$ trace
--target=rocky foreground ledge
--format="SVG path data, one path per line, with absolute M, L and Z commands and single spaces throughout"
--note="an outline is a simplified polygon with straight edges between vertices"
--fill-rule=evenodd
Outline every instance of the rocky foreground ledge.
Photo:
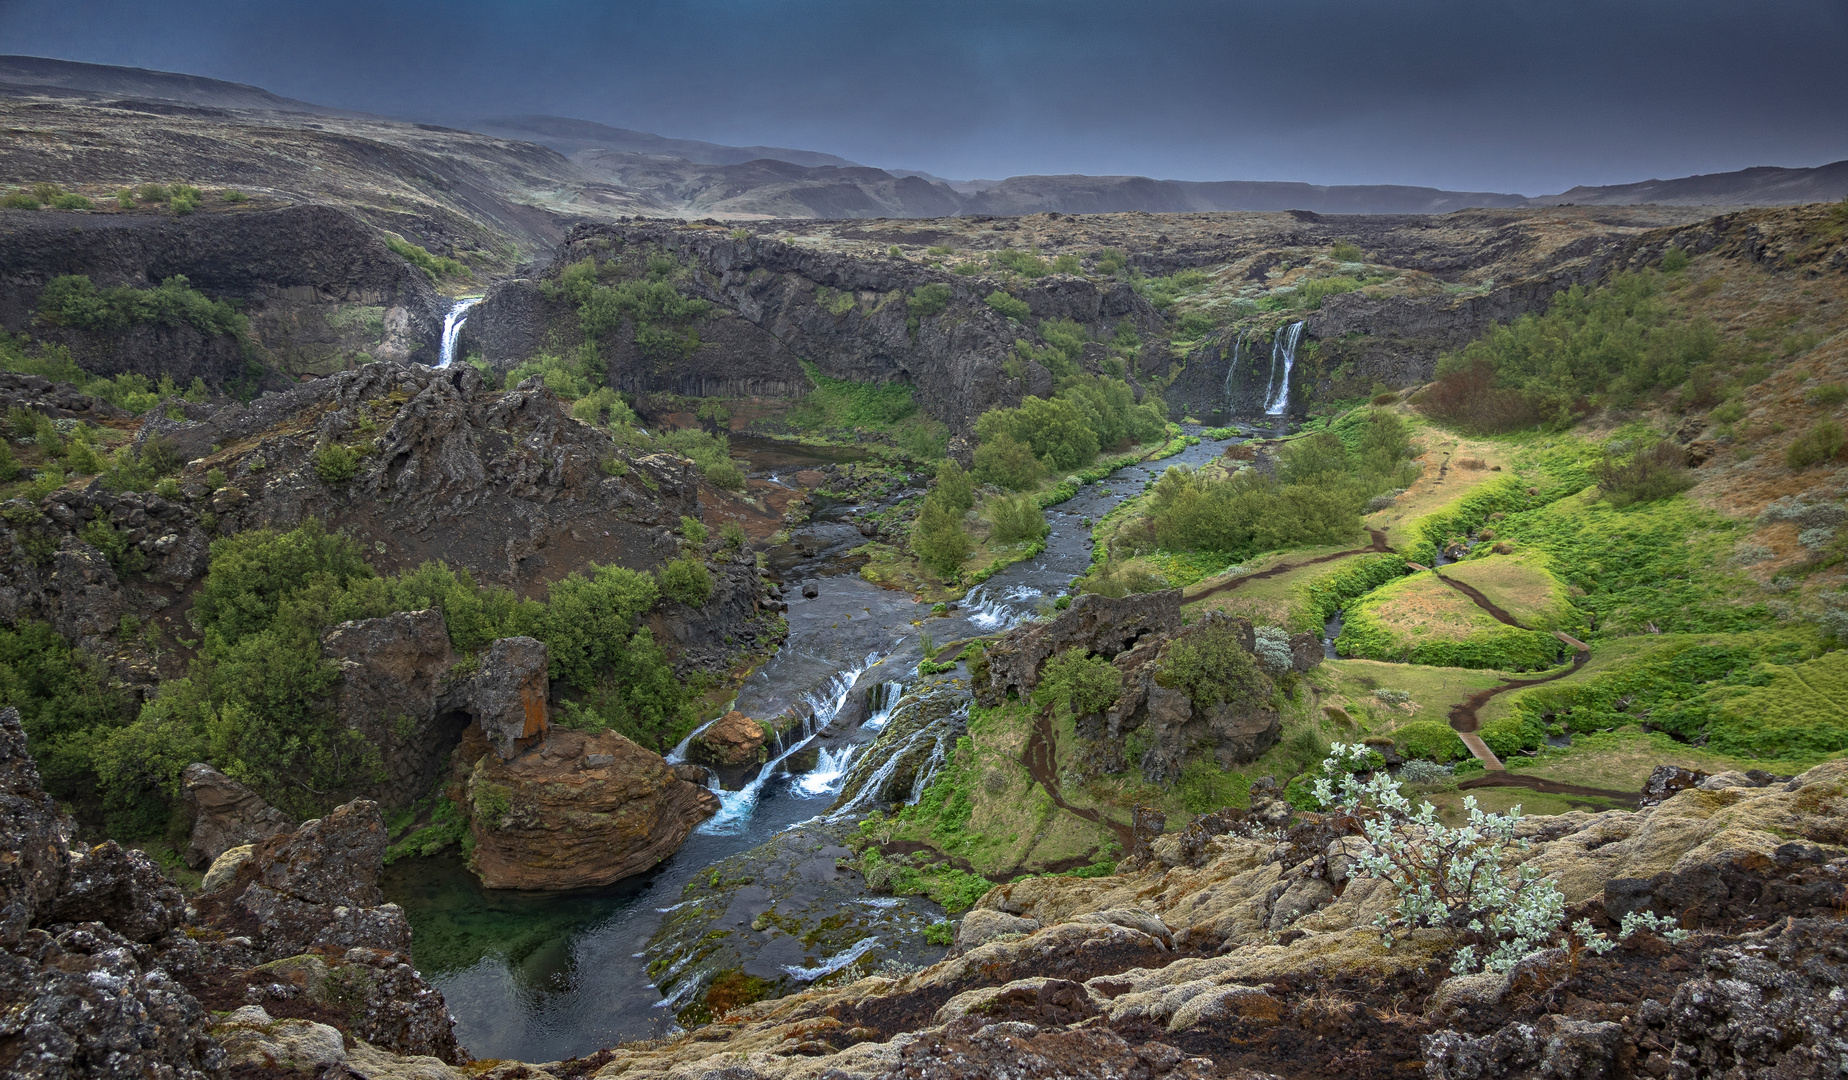
M 71 846 L 69 823 L 40 789 L 15 713 L 0 717 L 0 935 L 0 1066 L 9 1076 L 259 1076 L 463 1079 L 477 1076 L 819 1080 L 884 1077 L 1513 1077 L 1823 1077 L 1848 1069 L 1848 889 L 1848 761 L 1825 764 L 1782 784 L 1691 787 L 1646 810 L 1524 819 L 1528 858 L 1558 881 L 1572 912 L 1608 929 L 1630 910 L 1673 916 L 1695 933 L 1680 943 L 1640 934 L 1605 956 L 1555 950 L 1532 956 L 1508 975 L 1449 975 L 1456 940 L 1448 931 L 1416 930 L 1387 949 L 1370 921 L 1393 901 L 1388 885 L 1353 873 L 1356 844 L 1332 818 L 1309 814 L 1284 830 L 1229 810 L 1162 837 L 1112 878 L 1028 877 L 992 890 L 964 920 L 946 960 L 903 978 L 872 977 L 744 1007 L 691 1032 L 556 1064 L 472 1063 L 456 1044 L 441 997 L 409 965 L 409 927 L 375 885 L 385 838 L 375 805 L 359 800 L 213 869 L 209 890 L 188 904 L 145 856 L 113 845 Z

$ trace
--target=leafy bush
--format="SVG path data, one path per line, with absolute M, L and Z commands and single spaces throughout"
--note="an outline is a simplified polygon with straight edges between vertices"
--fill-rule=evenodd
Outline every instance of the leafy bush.
M 1841 427 L 1834 422 L 1826 420 L 1813 425 L 1798 437 L 1786 448 L 1785 459 L 1787 466 L 1793 470 L 1801 470 L 1838 456 L 1843 448 L 1844 441 Z
M 1357 262 L 1363 259 L 1363 252 L 1357 245 L 1346 241 L 1335 244 L 1331 249 L 1330 254 L 1333 259 L 1340 262 Z
M 1592 472 L 1604 497 L 1614 506 L 1618 507 L 1670 497 L 1694 486 L 1696 480 L 1687 466 L 1685 452 L 1668 440 L 1659 440 L 1636 448 L 1625 454 L 1614 453 L 1607 446 L 1600 461 L 1593 465 Z
M 910 316 L 918 318 L 928 318 L 941 313 L 948 308 L 953 296 L 950 286 L 943 283 L 931 283 L 914 288 L 907 300 L 907 311 Z
M 938 921 L 926 927 L 923 936 L 926 943 L 941 946 L 947 946 L 953 943 L 955 936 L 955 924 L 948 921 Z
M 202 193 L 198 188 L 188 184 L 176 183 L 169 187 L 168 207 L 177 215 L 188 215 L 196 209 L 202 197 Z
M 1207 710 L 1222 702 L 1236 711 L 1247 710 L 1269 700 L 1272 692 L 1271 681 L 1242 646 L 1237 630 L 1227 622 L 1215 621 L 1181 637 L 1169 646 L 1167 655 L 1156 675 L 1157 682 L 1164 687 L 1184 690 L 1198 709 Z
M 1201 758 L 1187 763 L 1183 768 L 1175 789 L 1184 809 L 1193 814 L 1207 814 L 1227 807 L 1246 808 L 1249 804 L 1250 780 L 1240 773 L 1220 769 L 1211 759 Z
M 1504 431 L 1541 424 L 1562 429 L 1596 404 L 1626 407 L 1648 392 L 1679 386 L 1701 369 L 1747 360 L 1748 356 L 1722 342 L 1712 324 L 1704 319 L 1679 320 L 1660 300 L 1660 274 L 1648 271 L 1616 274 L 1607 283 L 1590 290 L 1578 285 L 1556 296 L 1545 315 L 1526 315 L 1508 324 L 1495 326 L 1463 349 L 1440 358 L 1437 381 L 1417 403 L 1431 417 L 1469 430 Z
M 697 549 L 704 546 L 708 538 L 708 531 L 704 523 L 697 519 L 687 515 L 681 515 L 679 525 L 681 535 L 688 544 Z
M 1826 383 L 1807 389 L 1804 394 L 1805 403 L 1817 407 L 1832 407 L 1848 400 L 1848 386 L 1840 383 Z
M 1301 310 L 1319 310 L 1323 301 L 1327 296 L 1356 291 L 1362 286 L 1357 279 L 1347 276 L 1333 276 L 1322 278 L 1315 278 L 1302 282 L 1292 296 Z
M 50 203 L 52 208 L 62 210 L 94 210 L 94 203 L 88 198 L 80 194 L 68 193 L 54 198 Z
M 1113 276 L 1123 273 L 1127 267 L 1127 258 L 1122 251 L 1114 249 L 1104 249 L 1093 253 L 1093 263 L 1096 273 L 1107 276 Z
M 575 419 L 597 426 L 607 425 L 614 428 L 626 428 L 636 423 L 635 413 L 611 387 L 603 386 L 573 403 L 571 413 Z
M 989 257 L 991 264 L 1030 278 L 1037 278 L 1050 274 L 1052 269 L 1048 262 L 1034 253 L 1010 249 L 992 253 Z
M 1660 263 L 1660 267 L 1664 273 L 1677 273 L 1683 270 L 1689 265 L 1690 257 L 1686 251 L 1678 247 L 1671 246 L 1665 250 Z
M 954 578 L 973 549 L 973 544 L 962 524 L 962 512 L 934 493 L 926 499 L 914 524 L 911 537 L 911 549 L 921 563 L 946 579 Z
M 190 325 L 206 334 L 225 334 L 242 338 L 248 334 L 248 319 L 225 301 L 214 301 L 192 288 L 186 276 L 173 275 L 151 290 L 123 286 L 99 290 L 87 275 L 64 275 L 50 280 L 39 298 L 38 318 L 49 324 L 96 332 L 120 333 L 133 324 Z
M 628 321 L 634 322 L 634 339 L 639 350 L 646 356 L 669 361 L 684 359 L 700 346 L 699 336 L 689 325 L 708 313 L 711 305 L 702 299 L 685 297 L 674 286 L 671 279 L 680 271 L 680 264 L 671 257 L 657 254 L 649 258 L 645 276 L 603 284 L 603 278 L 620 273 L 616 263 L 599 264 L 592 256 L 564 268 L 557 282 L 542 282 L 541 291 L 547 298 L 577 304 L 581 332 L 594 341 L 605 337 Z
M 1045 467 L 1034 454 L 1032 447 L 1015 439 L 1004 430 L 981 442 L 975 451 L 973 460 L 975 480 L 1016 491 L 1024 491 L 1036 486 L 1045 475 Z
M 1399 726 L 1392 734 L 1401 754 L 1407 758 L 1433 761 L 1443 764 L 1470 756 L 1469 750 L 1457 734 L 1448 725 L 1433 721 L 1415 721 Z
M 973 481 L 969 474 L 954 460 L 946 460 L 938 466 L 934 490 L 947 506 L 963 512 L 974 507 L 974 492 Z
M 1358 870 L 1392 885 L 1398 901 L 1391 913 L 1379 916 L 1383 945 L 1393 946 L 1393 929 L 1431 927 L 1465 931 L 1477 939 L 1459 949 L 1450 970 L 1458 975 L 1482 967 L 1506 973 L 1523 959 L 1554 944 L 1564 931 L 1595 952 L 1606 952 L 1615 945 L 1584 921 L 1565 931 L 1565 898 L 1537 865 L 1512 859 L 1519 814 L 1484 814 L 1470 795 L 1463 800 L 1469 823 L 1459 829 L 1442 825 L 1429 802 L 1414 810 L 1395 779 L 1383 769 L 1376 769 L 1362 782 L 1354 766 L 1372 758 L 1366 746 L 1336 744 L 1314 784 L 1315 799 L 1323 808 L 1338 809 L 1357 818 L 1372 848 L 1355 859 Z M 1478 947 L 1490 949 L 1486 958 L 1477 956 Z
M 1002 544 L 1039 540 L 1048 534 L 1050 527 L 1037 500 L 1030 495 L 1023 494 L 990 499 L 987 505 L 987 513 L 992 526 L 992 538 Z
M 1122 673 L 1106 659 L 1091 655 L 1083 648 L 1069 648 L 1045 662 L 1032 695 L 1034 702 L 1044 708 L 1052 708 L 1058 715 L 1075 716 L 1099 712 L 1118 701 L 1122 687 Z
M 661 434 L 658 441 L 664 448 L 693 460 L 704 477 L 716 486 L 740 491 L 746 486 L 743 474 L 730 460 L 728 436 L 716 435 L 695 428 L 670 430 Z
M 690 556 L 668 561 L 656 574 L 661 595 L 695 609 L 703 606 L 711 594 L 713 586 L 711 575 L 702 561 Z
M 328 443 L 314 451 L 313 460 L 315 472 L 322 482 L 331 485 L 341 483 L 351 479 L 358 471 L 360 455 L 351 449 L 336 443 Z
M 1001 290 L 993 290 L 984 300 L 987 306 L 1008 318 L 1020 322 L 1027 322 L 1031 317 L 1031 308 L 1027 303 Z
M 456 259 L 436 255 L 422 247 L 395 235 L 386 234 L 385 241 L 390 250 L 422 270 L 430 280 L 435 281 L 442 279 L 468 276 L 469 270 Z

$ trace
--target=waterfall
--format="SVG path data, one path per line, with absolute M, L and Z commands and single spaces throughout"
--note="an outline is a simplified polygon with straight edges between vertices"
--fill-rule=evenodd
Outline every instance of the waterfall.
M 483 301 L 486 297 L 467 297 L 459 299 L 446 315 L 442 335 L 438 368 L 448 368 L 455 359 L 455 349 L 469 310 Z
M 812 797 L 837 793 L 846 774 L 847 768 L 858 746 L 848 745 L 839 747 L 825 747 L 820 750 L 818 761 L 814 769 L 802 777 L 797 786 L 803 795 Z
M 1234 396 L 1235 392 L 1235 379 L 1242 348 L 1242 343 L 1247 331 L 1241 329 L 1235 338 L 1233 354 L 1227 370 L 1224 386 L 1225 415 L 1229 416 L 1237 415 Z
M 1265 400 L 1265 415 L 1283 415 L 1288 408 L 1291 372 L 1298 342 L 1304 323 L 1299 321 L 1279 328 L 1273 342 L 1271 384 L 1267 385 Z M 1276 384 L 1279 359 L 1281 363 L 1282 376 L 1281 385 Z M 1271 395 L 1274 387 L 1276 396 Z
M 864 659 L 860 668 L 838 673 L 823 689 L 803 695 L 812 712 L 780 740 L 782 748 L 741 790 L 734 792 L 721 789 L 715 776 L 709 779 L 709 789 L 720 799 L 720 811 L 698 827 L 699 833 L 721 835 L 737 833 L 749 822 L 764 784 L 771 778 L 783 774 L 784 761 L 804 747 L 839 714 L 860 675 L 881 658 L 875 652 Z M 841 763 L 844 773 L 846 760 L 843 756 Z
M 962 605 L 967 613 L 966 617 L 972 625 L 985 632 L 1009 629 L 1035 612 L 1032 603 L 1044 595 L 1040 589 L 1025 585 L 1016 585 L 997 595 L 992 595 L 984 585 L 971 592 Z
M 904 692 L 905 684 L 900 682 L 886 682 L 876 685 L 869 693 L 869 716 L 861 725 L 862 729 L 876 731 L 881 730 L 890 719 L 896 705 Z

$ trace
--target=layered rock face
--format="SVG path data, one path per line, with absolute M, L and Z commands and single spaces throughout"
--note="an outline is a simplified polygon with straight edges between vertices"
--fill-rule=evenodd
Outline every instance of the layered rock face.
M 229 849 L 250 845 L 293 828 L 293 822 L 251 790 L 204 763 L 193 763 L 183 771 L 181 779 L 183 800 L 193 823 L 186 861 L 191 868 L 204 870 Z
M 738 768 L 762 761 L 766 738 L 764 727 L 742 713 L 734 710 L 725 714 L 694 738 L 689 746 L 688 755 L 692 760 L 718 768 Z
M 353 215 L 331 206 L 306 204 L 247 210 L 233 214 L 200 213 L 183 217 L 157 213 L 92 215 L 9 213 L 6 217 L 7 244 L 0 246 L 0 325 L 67 345 L 81 366 L 98 373 L 136 372 L 154 378 L 167 373 L 183 386 L 196 374 L 214 386 L 245 375 L 245 353 L 239 342 L 225 335 L 203 335 L 190 325 L 139 324 L 117 335 L 51 327 L 31 321 L 43 285 L 57 275 L 84 274 L 101 287 L 124 285 L 147 288 L 177 274 L 211 297 L 244 300 L 251 317 L 252 337 L 291 371 L 329 372 L 344 369 L 356 353 L 386 360 L 436 362 L 443 306 L 424 274 L 391 251 L 378 233 Z
M 704 788 L 678 777 L 660 756 L 609 730 L 595 735 L 555 728 L 539 745 L 508 760 L 497 752 L 482 753 L 469 775 L 466 788 L 475 846 L 470 865 L 488 888 L 563 889 L 605 885 L 649 869 L 677 849 L 695 825 L 718 810 L 718 799 Z
M 1050 392 L 1049 374 L 1043 387 L 1002 373 L 1017 338 L 1032 332 L 991 310 L 981 301 L 993 286 L 974 287 L 969 280 L 903 260 L 828 252 L 765 238 L 734 239 L 725 231 L 651 224 L 583 225 L 574 229 L 555 257 L 558 267 L 591 256 L 608 259 L 628 246 L 649 245 L 673 252 L 695 269 L 679 286 L 686 294 L 710 301 L 716 310 L 697 326 L 701 345 L 682 361 L 642 355 L 633 341 L 632 326 L 607 352 L 612 384 L 624 391 L 731 397 L 799 397 L 810 389 L 800 361 L 811 361 L 826 375 L 860 382 L 910 382 L 924 410 L 965 434 L 988 407 L 1016 404 L 1024 393 Z M 489 362 L 507 368 L 538 352 L 549 338 L 571 343 L 580 339 L 574 308 L 548 303 L 534 281 L 514 281 L 497 286 L 464 327 L 464 349 L 480 349 Z M 1107 333 L 1125 319 L 1144 336 L 1161 332 L 1160 315 L 1127 285 L 1064 278 L 1023 292 L 1036 318 L 1073 318 L 1095 333 Z M 949 289 L 948 307 L 909 324 L 908 296 L 926 284 Z

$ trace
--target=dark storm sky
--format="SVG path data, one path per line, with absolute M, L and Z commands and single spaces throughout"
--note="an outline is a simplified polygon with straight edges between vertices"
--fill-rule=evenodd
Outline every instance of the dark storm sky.
M 1267 179 L 1335 183 L 1402 183 L 1544 195 L 1580 183 L 1614 183 L 1767 164 L 1814 165 L 1848 157 L 1848 0 L 1332 0 L 1091 2 L 1087 0 L 793 0 L 353 2 L 194 0 L 0 0 L 0 51 L 186 72 L 260 85 L 277 93 L 325 104 L 428 119 L 545 111 L 680 137 L 825 150 L 865 163 L 962 178 L 1030 173 L 1130 173 L 1186 179 Z

